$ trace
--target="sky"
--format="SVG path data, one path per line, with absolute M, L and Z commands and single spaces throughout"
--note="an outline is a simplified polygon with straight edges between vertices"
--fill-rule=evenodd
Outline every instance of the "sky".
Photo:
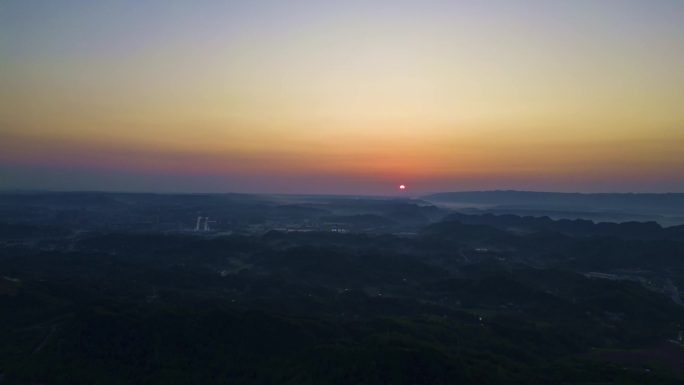
M 397 194 L 399 184 L 407 184 L 406 193 L 504 189 L 581 192 L 684 192 L 684 0 L 467 1 L 449 0 L 129 1 L 78 1 L 0 0 L 0 189 L 97 190 L 133 191 L 362 194 Z

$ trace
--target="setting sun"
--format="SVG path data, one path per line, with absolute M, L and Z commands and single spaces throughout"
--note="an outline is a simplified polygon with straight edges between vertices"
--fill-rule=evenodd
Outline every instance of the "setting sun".
M 419 2 L 382 0 L 372 1 L 212 2 L 199 6 L 189 1 L 169 6 L 161 0 L 152 0 L 144 7 L 130 0 L 118 2 L 43 2 L 0 1 L 0 189 L 96 190 L 270 193 L 385 194 L 398 179 L 411 179 L 413 195 L 436 191 L 506 189 L 594 192 L 684 192 L 684 109 L 684 50 L 680 49 L 684 33 L 684 2 L 619 0 L 562 2 L 492 0 L 481 2 L 427 0 Z

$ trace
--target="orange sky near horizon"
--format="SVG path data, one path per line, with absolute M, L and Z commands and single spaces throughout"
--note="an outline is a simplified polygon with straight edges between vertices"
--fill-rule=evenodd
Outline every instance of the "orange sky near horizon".
M 222 178 L 226 184 L 208 184 L 207 189 L 248 192 L 382 193 L 382 187 L 349 186 L 350 181 L 377 181 L 393 186 L 406 182 L 414 190 L 500 188 L 584 191 L 601 190 L 684 191 L 684 23 L 684 6 L 676 2 L 579 2 L 564 5 L 530 0 L 517 3 L 486 1 L 479 5 L 434 0 L 418 3 L 382 1 L 338 3 L 296 0 L 286 12 L 275 2 L 161 6 L 157 1 L 140 8 L 126 2 L 118 5 L 65 3 L 58 5 L 0 3 L 0 52 L 4 60 L 0 76 L 0 188 L 111 189 L 106 183 L 41 182 L 41 178 L 55 170 L 76 176 L 82 170 L 150 175 L 150 184 L 120 185 L 114 188 L 156 190 L 154 174 Z M 306 186 L 288 185 L 286 175 L 310 181 Z M 182 181 L 166 189 L 186 191 Z

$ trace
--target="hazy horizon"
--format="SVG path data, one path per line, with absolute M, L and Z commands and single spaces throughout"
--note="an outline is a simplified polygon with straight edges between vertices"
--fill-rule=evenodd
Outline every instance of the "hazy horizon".
M 585 195 L 666 195 L 671 194 L 684 196 L 684 192 L 673 191 L 669 192 L 616 192 L 612 191 L 602 192 L 564 191 L 534 190 L 501 189 L 479 190 L 459 190 L 429 191 L 418 193 L 397 190 L 393 193 L 379 194 L 369 193 L 365 194 L 343 193 L 290 192 L 227 191 L 207 190 L 188 191 L 174 190 L 115 189 L 111 190 L 91 189 L 57 189 L 35 188 L 0 188 L 0 194 L 65 193 L 91 193 L 114 194 L 148 194 L 171 195 L 216 195 L 231 194 L 265 196 L 287 196 L 358 197 L 381 198 L 396 198 L 419 199 L 430 195 L 447 194 L 480 193 L 506 192 L 521 193 Z
M 406 194 L 418 195 L 430 192 L 509 189 L 568 192 L 684 192 L 684 2 L 667 0 L 651 2 L 626 0 L 551 2 L 536 0 L 517 1 L 315 1 L 311 0 L 189 3 L 152 1 L 124 1 L 0 2 L 0 52 L 4 60 L 0 78 L 0 190 L 14 189 L 382 195 L 398 195 L 397 185 L 407 184 Z

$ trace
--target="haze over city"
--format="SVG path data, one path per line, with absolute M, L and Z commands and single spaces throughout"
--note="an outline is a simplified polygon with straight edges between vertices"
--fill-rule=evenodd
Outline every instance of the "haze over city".
M 0 189 L 361 194 L 399 194 L 399 184 L 406 184 L 406 194 L 446 191 L 503 189 L 592 192 L 684 192 L 684 1 L 626 1 L 622 0 L 557 2 L 541 1 L 295 1 L 200 2 L 134 1 L 5 1 L 0 3 Z

